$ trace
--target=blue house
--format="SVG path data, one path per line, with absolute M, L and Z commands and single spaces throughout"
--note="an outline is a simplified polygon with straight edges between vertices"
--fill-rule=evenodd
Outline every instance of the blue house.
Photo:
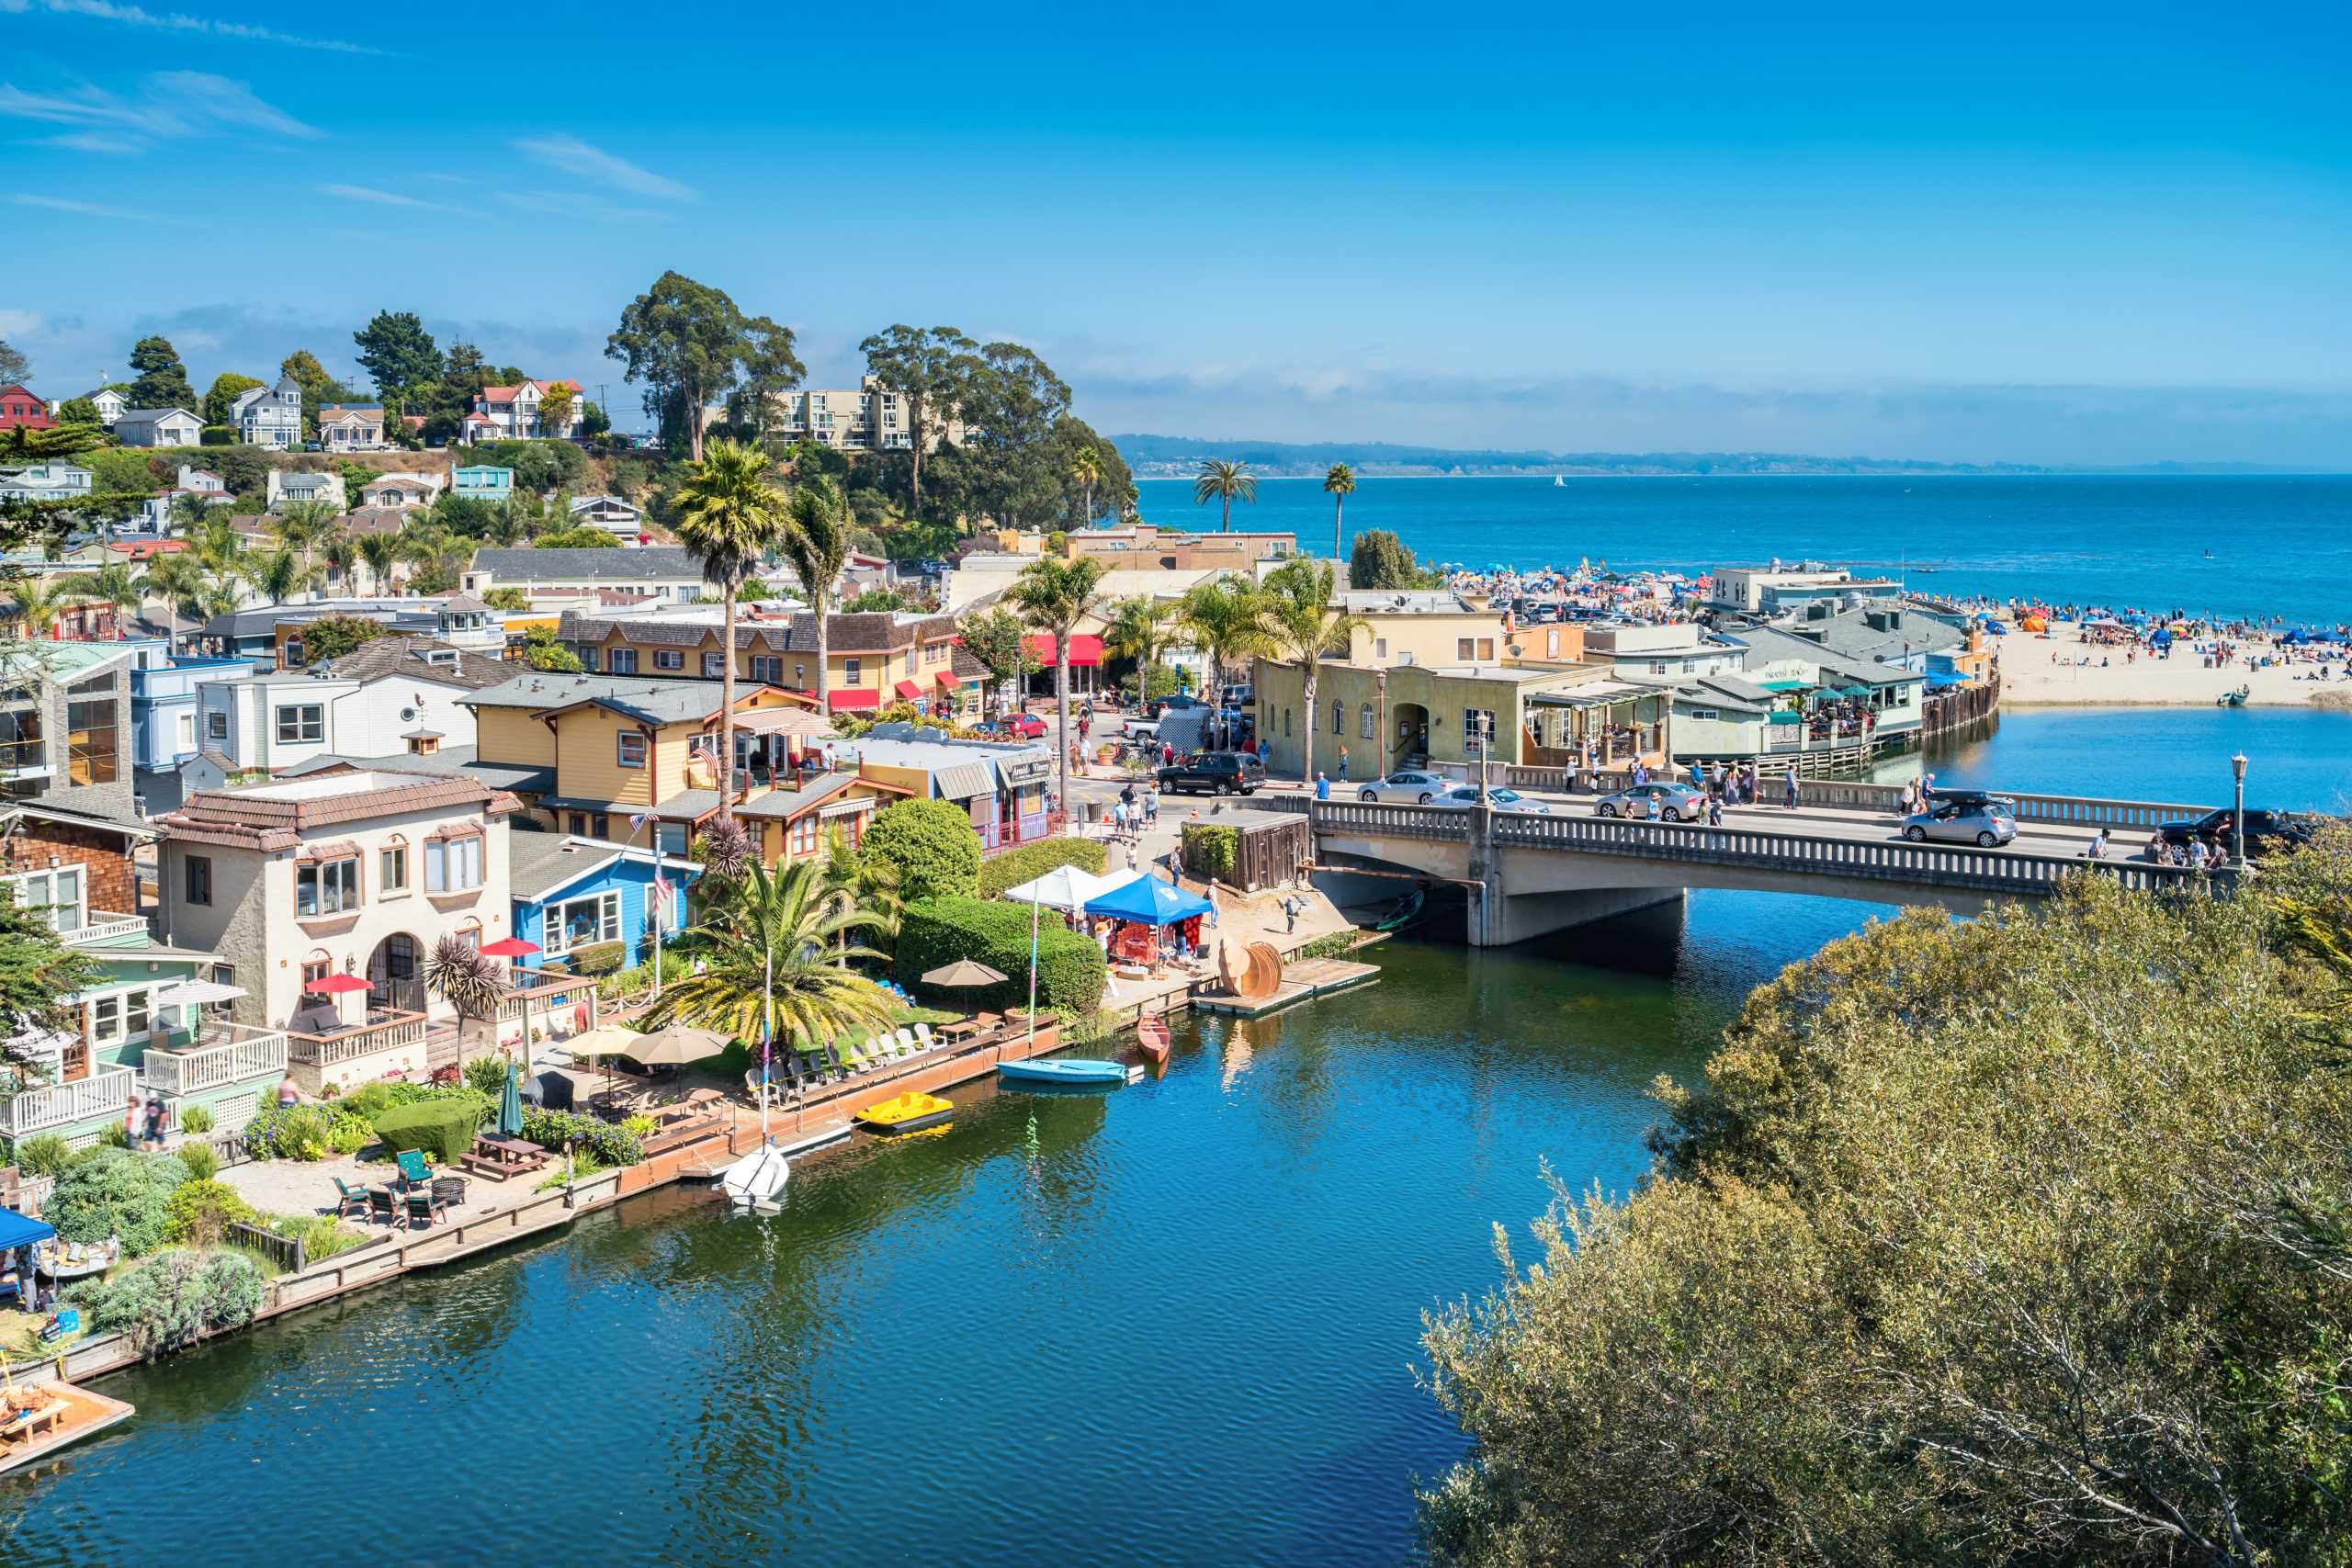
M 519 961 L 528 969 L 561 960 L 577 965 L 581 950 L 618 942 L 622 950 L 618 967 L 628 969 L 650 959 L 653 929 L 672 937 L 686 927 L 684 893 L 702 869 L 695 863 L 673 855 L 659 856 L 657 869 L 672 893 L 656 922 L 652 892 L 658 859 L 652 850 L 584 837 L 518 830 L 509 835 L 509 873 L 515 934 L 539 944 L 542 951 Z
M 452 495 L 487 502 L 504 502 L 512 497 L 514 486 L 514 471 L 511 468 L 483 465 L 458 467 L 453 470 Z
M 250 660 L 178 655 L 135 666 L 130 673 L 136 790 L 151 815 L 176 809 L 181 795 L 179 768 L 204 750 L 209 739 L 199 730 L 198 682 L 248 678 L 255 671 Z

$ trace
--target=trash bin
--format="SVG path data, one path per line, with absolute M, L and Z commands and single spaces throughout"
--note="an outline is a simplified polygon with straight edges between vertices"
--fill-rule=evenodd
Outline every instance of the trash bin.
M 1098 824 L 1102 818 L 1103 804 L 1097 800 L 1089 799 L 1083 803 L 1083 822 L 1089 825 Z

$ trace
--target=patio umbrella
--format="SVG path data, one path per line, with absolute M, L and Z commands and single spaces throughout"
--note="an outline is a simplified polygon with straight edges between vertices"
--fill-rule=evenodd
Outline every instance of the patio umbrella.
M 510 936 L 482 946 L 480 950 L 485 956 L 503 958 L 517 958 L 542 951 L 540 945 L 518 936 Z M 523 1003 L 522 1037 L 523 1057 L 527 1062 L 531 1057 L 531 1022 L 528 1001 L 526 997 Z M 515 973 L 514 966 L 510 966 L 510 974 Z
M 347 973 L 332 973 L 317 980 L 311 982 L 303 987 L 307 993 L 332 998 L 354 992 L 365 992 L 373 988 L 367 978 Z M 338 1021 L 342 1018 L 339 1001 L 334 1004 Z
M 567 1045 L 575 1060 L 583 1059 L 593 1062 L 628 1054 L 640 1037 L 637 1032 L 614 1025 L 599 1025 L 572 1037 Z
M 614 1053 L 646 1066 L 681 1066 L 711 1056 L 725 1049 L 731 1037 L 718 1031 L 673 1024 L 653 1032 L 632 1035 L 628 1046 Z
M 523 1128 L 523 1116 L 519 1089 L 519 1067 L 510 1059 L 495 1124 L 500 1134 L 511 1137 L 519 1135 Z
M 153 998 L 154 1004 L 169 1007 L 175 1006 L 201 1005 L 235 999 L 248 995 L 244 988 L 208 979 L 187 979 L 164 987 L 155 993 Z
M 966 987 L 990 985 L 1003 982 L 1009 977 L 989 966 L 968 959 L 959 959 L 956 963 L 923 974 L 920 977 L 922 983 L 945 987 Z

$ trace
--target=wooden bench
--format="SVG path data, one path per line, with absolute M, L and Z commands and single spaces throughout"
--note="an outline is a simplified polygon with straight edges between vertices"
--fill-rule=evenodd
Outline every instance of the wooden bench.
M 4 1425 L 0 1425 L 0 1440 L 21 1436 L 29 1442 L 32 1437 L 44 1430 L 53 1431 L 66 1416 L 66 1405 L 62 1402 L 53 1402 L 40 1408 L 21 1413 Z

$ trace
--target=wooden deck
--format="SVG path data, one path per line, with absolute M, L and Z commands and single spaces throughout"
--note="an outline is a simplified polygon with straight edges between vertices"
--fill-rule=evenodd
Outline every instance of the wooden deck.
M 1322 996 L 1373 982 L 1381 973 L 1376 965 L 1337 958 L 1319 958 L 1286 964 L 1282 983 L 1271 997 L 1254 999 L 1237 997 L 1220 986 L 1194 992 L 1191 1005 L 1207 1012 L 1246 1018 L 1262 1017 Z
M 36 1436 L 17 1436 L 0 1439 L 0 1475 L 28 1465 L 119 1424 L 135 1414 L 134 1406 L 62 1382 L 51 1381 L 39 1385 L 39 1395 L 60 1402 L 63 1412 L 55 1424 Z

